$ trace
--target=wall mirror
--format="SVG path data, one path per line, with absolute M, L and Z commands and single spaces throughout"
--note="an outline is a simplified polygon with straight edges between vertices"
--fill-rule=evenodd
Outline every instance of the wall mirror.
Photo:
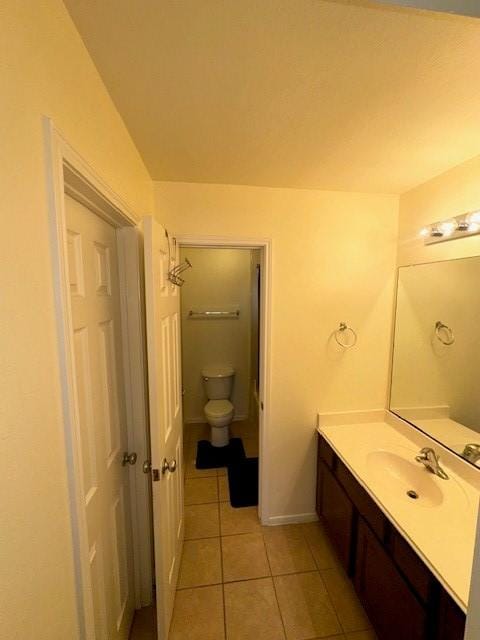
M 425 264 L 400 267 L 398 277 L 390 410 L 420 429 L 473 464 L 480 467 L 480 256 Z

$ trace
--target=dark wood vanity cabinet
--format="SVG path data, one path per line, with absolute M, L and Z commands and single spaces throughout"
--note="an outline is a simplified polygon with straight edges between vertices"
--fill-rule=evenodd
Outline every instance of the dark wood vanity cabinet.
M 352 539 L 354 511 L 352 503 L 341 486 L 329 470 L 325 467 L 323 478 L 320 498 L 322 506 L 322 513 L 326 527 L 327 528 L 340 560 L 347 573 L 351 574 L 352 543 Z
M 357 592 L 367 611 L 379 637 L 391 640 L 423 640 L 428 637 L 427 618 L 426 610 L 418 600 L 403 578 L 382 544 L 378 540 L 361 517 L 358 526 L 358 531 L 354 577 L 354 584 Z
M 352 579 L 356 590 L 368 614 L 380 640 L 460 640 L 464 637 L 465 615 L 443 588 L 409 544 L 390 522 L 364 489 L 356 480 L 326 441 L 320 436 L 318 450 L 317 495 L 317 513 L 323 522 L 343 566 Z

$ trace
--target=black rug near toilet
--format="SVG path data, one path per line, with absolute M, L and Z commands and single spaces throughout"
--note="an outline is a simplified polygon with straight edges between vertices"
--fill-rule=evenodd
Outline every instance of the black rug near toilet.
M 241 507 L 254 506 L 258 505 L 258 458 L 245 458 L 245 459 L 230 463 L 228 466 L 228 476 L 230 495 L 230 502 L 233 507 Z
M 207 440 L 199 440 L 197 444 L 196 469 L 205 469 L 225 467 L 232 463 L 245 459 L 245 452 L 241 438 L 232 438 L 227 446 L 221 447 L 213 447 L 211 443 Z

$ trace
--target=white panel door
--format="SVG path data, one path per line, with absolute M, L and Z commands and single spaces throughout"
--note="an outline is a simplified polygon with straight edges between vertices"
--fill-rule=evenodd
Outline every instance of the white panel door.
M 128 466 L 122 465 L 122 458 L 127 446 L 127 434 L 123 379 L 118 270 L 115 228 L 69 196 L 65 196 L 70 294 L 73 335 L 77 419 L 79 424 L 83 495 L 88 534 L 91 588 L 95 630 L 95 640 L 127 640 L 134 610 L 133 575 Z
M 179 291 L 177 287 L 168 281 L 168 272 L 177 257 L 169 249 L 169 242 L 164 228 L 151 218 L 145 218 L 144 223 L 145 286 L 147 332 L 147 341 L 153 493 L 154 537 L 156 572 L 158 629 L 159 640 L 167 640 L 172 613 L 183 541 L 184 520 L 183 515 L 182 411 L 181 394 Z

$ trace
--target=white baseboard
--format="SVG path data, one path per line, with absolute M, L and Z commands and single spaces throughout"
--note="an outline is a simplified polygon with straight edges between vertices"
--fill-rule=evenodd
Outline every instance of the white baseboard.
M 309 513 L 304 513 L 269 517 L 266 521 L 261 524 L 268 526 L 275 526 L 288 524 L 301 523 L 305 523 L 314 522 L 318 520 L 318 515 L 314 512 Z
M 201 416 L 203 417 L 199 417 L 188 419 L 184 419 L 184 424 L 199 424 L 206 423 L 206 419 L 205 416 Z M 241 414 L 242 415 L 235 415 L 233 419 L 233 422 L 248 420 L 248 415 L 245 415 Z

